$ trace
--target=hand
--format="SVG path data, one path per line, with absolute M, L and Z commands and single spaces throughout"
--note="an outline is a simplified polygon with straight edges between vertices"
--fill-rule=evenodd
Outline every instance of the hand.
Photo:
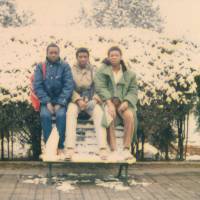
M 77 103 L 81 110 L 85 110 L 87 105 L 87 103 L 83 100 L 81 99 L 77 101 Z
M 54 107 L 55 112 L 57 112 L 61 107 L 62 106 L 58 104 L 57 103 Z
M 107 102 L 108 111 L 110 115 L 111 115 L 114 120 L 116 116 L 116 110 L 114 105 L 109 99 Z
M 50 102 L 48 103 L 47 104 L 47 108 L 52 115 L 54 112 L 54 107 L 53 106 Z
M 127 108 L 128 110 L 128 102 L 127 101 L 123 101 L 125 102 L 121 103 L 118 109 L 119 114 L 120 112 L 124 112 Z
M 102 101 L 99 96 L 95 95 L 94 94 L 93 99 L 96 103 L 96 104 L 100 104 L 101 106 L 102 102 Z

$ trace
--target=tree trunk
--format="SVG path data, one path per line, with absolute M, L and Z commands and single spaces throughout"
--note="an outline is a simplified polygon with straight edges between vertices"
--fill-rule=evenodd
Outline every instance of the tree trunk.
M 8 159 L 10 159 L 10 133 L 11 132 L 7 131 L 7 149 L 8 155 Z
M 4 160 L 4 131 L 2 128 L 1 133 L 1 159 Z
M 141 159 L 144 160 L 144 150 L 145 136 L 143 132 L 142 133 L 142 152 Z
M 169 160 L 169 148 L 168 144 L 165 144 L 165 160 Z
M 179 155 L 179 160 L 183 160 L 183 150 L 184 152 L 183 143 L 183 123 L 182 119 L 179 119 L 178 122 L 178 141 Z
M 42 130 L 40 129 L 35 129 L 33 130 L 29 130 L 33 132 L 31 132 L 32 142 L 31 146 L 33 155 L 31 156 L 33 156 L 33 160 L 38 160 L 39 158 L 40 153 L 41 155 L 41 138 Z
M 186 131 L 186 138 L 185 151 L 185 159 L 186 161 L 187 152 L 188 138 L 189 128 L 188 130 L 189 124 L 189 112 L 186 116 L 186 121 L 187 119 L 186 124 L 186 128 L 187 126 Z
M 14 133 L 12 129 L 11 132 L 11 153 L 12 161 L 14 156 L 13 153 L 13 149 L 14 137 Z

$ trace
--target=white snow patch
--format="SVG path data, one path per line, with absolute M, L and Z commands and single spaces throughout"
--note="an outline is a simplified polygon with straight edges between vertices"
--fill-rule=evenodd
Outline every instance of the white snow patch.
M 70 191 L 75 189 L 76 188 L 72 185 L 76 182 L 70 181 L 65 181 L 61 183 L 55 188 L 58 190 L 65 192 L 70 192 Z
M 188 160 L 193 160 L 191 161 L 200 160 L 200 155 L 190 155 L 185 158 Z
M 123 182 L 116 181 L 110 182 L 106 182 L 99 179 L 98 178 L 95 182 L 97 186 L 100 186 L 116 190 L 121 191 L 125 191 L 130 189 L 130 187 L 126 186 L 123 185 Z
M 134 180 L 131 180 L 129 184 L 132 186 L 132 185 L 136 186 L 137 185 L 145 187 L 150 185 L 153 183 L 145 182 L 137 182 L 133 179 Z
M 23 183 L 27 183 L 40 184 L 46 184 L 47 182 L 47 178 L 44 178 L 43 177 L 39 178 L 29 179 L 23 181 Z

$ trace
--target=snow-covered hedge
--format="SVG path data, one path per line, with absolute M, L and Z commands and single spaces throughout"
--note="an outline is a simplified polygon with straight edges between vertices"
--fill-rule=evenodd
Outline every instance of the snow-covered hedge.
M 137 74 L 139 89 L 139 103 L 141 106 L 146 105 L 150 105 L 155 102 L 161 108 L 166 104 L 191 104 L 194 100 L 194 95 L 196 91 L 196 85 L 194 78 L 198 73 L 199 61 L 198 54 L 200 50 L 199 46 L 191 42 L 174 38 L 170 39 L 156 33 L 133 29 L 127 29 L 127 31 L 118 31 L 118 37 L 114 36 L 109 30 L 105 30 L 102 34 L 97 31 L 91 30 L 80 35 L 77 29 L 77 34 L 71 34 L 68 30 L 68 34 L 62 36 L 42 35 L 44 36 L 22 33 L 6 35 L 2 32 L 3 39 L 1 41 L 2 52 L 0 56 L 1 63 L 0 68 L 0 85 L 1 91 L 0 102 L 6 104 L 10 102 L 25 101 L 29 99 L 28 95 L 29 85 L 29 78 L 35 67 L 35 63 L 45 60 L 45 49 L 48 43 L 52 41 L 56 42 L 61 47 L 61 56 L 66 59 L 72 65 L 75 61 L 75 49 L 81 46 L 85 46 L 90 49 L 91 57 L 91 62 L 99 67 L 103 58 L 106 56 L 107 49 L 113 45 L 117 45 L 121 47 L 123 51 L 125 60 L 131 68 Z

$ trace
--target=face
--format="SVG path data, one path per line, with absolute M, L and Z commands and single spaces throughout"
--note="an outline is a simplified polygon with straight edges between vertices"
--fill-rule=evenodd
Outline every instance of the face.
M 59 49 L 56 47 L 49 47 L 47 53 L 47 58 L 52 62 L 56 62 L 59 58 Z
M 77 61 L 79 65 L 79 66 L 84 67 L 88 64 L 89 60 L 89 56 L 86 52 L 82 52 L 80 53 L 79 53 L 77 57 Z
M 116 51 L 111 51 L 108 56 L 109 61 L 110 61 L 113 66 L 118 65 L 119 65 L 122 57 L 120 53 L 121 52 L 114 50 Z

